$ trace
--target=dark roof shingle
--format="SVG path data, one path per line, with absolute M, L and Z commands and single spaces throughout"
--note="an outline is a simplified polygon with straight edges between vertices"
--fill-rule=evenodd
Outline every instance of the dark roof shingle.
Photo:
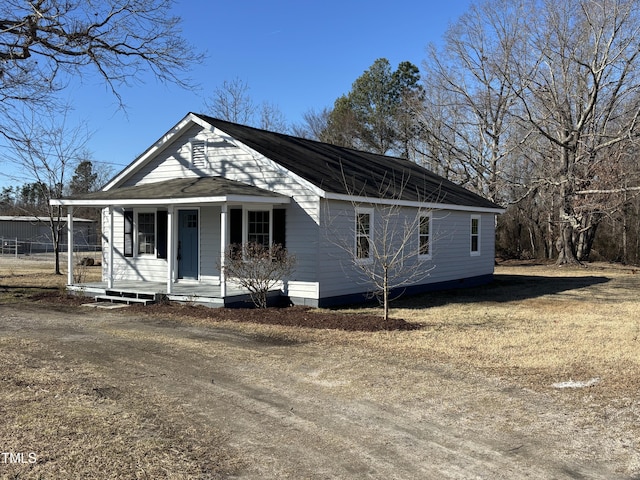
M 191 178 L 181 178 L 158 182 L 118 188 L 79 195 L 70 199 L 79 198 L 86 200 L 107 200 L 111 201 L 126 200 L 144 200 L 148 199 L 159 200 L 184 199 L 204 197 L 241 196 L 268 197 L 285 197 L 273 192 L 221 177 L 207 177 L 201 178 L 193 177 Z
M 194 114 L 205 121 L 325 191 L 330 193 L 416 202 L 429 202 L 452 205 L 494 209 L 500 209 L 500 206 L 408 160 L 360 151 L 237 124 L 200 114 Z

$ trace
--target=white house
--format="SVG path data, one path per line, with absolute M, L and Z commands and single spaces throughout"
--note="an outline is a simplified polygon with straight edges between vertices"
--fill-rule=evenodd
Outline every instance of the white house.
M 370 288 L 359 274 L 358 262 L 369 262 L 369 242 L 377 242 L 380 206 L 397 206 L 398 228 L 418 213 L 421 225 L 408 247 L 421 250 L 415 258 L 429 273 L 407 288 L 412 292 L 461 285 L 467 286 L 491 281 L 494 263 L 495 216 L 503 211 L 499 206 L 411 162 L 248 127 L 190 112 L 146 151 L 113 178 L 101 191 L 76 197 L 57 199 L 51 202 L 68 207 L 68 224 L 72 230 L 73 206 L 92 206 L 103 209 L 103 283 L 75 285 L 70 274 L 69 288 L 93 294 L 129 295 L 137 291 L 152 291 L 177 299 L 188 299 L 223 305 L 233 304 L 241 293 L 220 269 L 228 245 L 255 240 L 264 244 L 281 243 L 298 258 L 295 273 L 281 284 L 281 291 L 295 304 L 322 306 L 363 300 Z

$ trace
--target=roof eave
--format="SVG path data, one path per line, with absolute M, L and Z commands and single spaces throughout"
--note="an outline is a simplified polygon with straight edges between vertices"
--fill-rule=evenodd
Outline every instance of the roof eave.
M 181 198 L 133 199 L 135 198 L 115 199 L 54 199 L 50 200 L 50 205 L 70 207 L 100 207 L 102 208 L 112 206 L 146 206 L 169 205 L 205 204 L 239 203 L 262 204 L 286 204 L 290 203 L 290 198 L 282 196 L 276 196 L 272 197 L 264 196 L 236 195 L 225 195 L 222 196 Z
M 355 204 L 375 204 L 394 205 L 406 207 L 412 207 L 433 210 L 443 210 L 464 211 L 478 213 L 488 213 L 501 214 L 505 212 L 505 209 L 497 207 L 483 207 L 451 204 L 435 202 L 424 202 L 395 199 L 387 199 L 352 195 L 335 193 L 326 193 L 325 198 L 329 200 L 333 200 L 346 201 Z

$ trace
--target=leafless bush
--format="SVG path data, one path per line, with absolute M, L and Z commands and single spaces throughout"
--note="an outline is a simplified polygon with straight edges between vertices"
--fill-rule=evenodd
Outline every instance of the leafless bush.
M 284 278 L 288 276 L 294 271 L 296 263 L 296 257 L 291 255 L 279 244 L 275 244 L 268 247 L 254 242 L 230 246 L 225 255 L 225 264 L 223 268 L 227 278 L 232 278 L 241 286 L 249 291 L 252 300 L 257 308 L 267 308 L 267 292 Z

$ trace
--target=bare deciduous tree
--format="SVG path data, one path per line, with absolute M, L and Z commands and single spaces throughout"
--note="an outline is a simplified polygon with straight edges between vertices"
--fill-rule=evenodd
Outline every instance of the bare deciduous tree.
M 119 88 L 139 79 L 142 71 L 151 71 L 157 79 L 185 86 L 189 83 L 183 76 L 190 66 L 203 58 L 180 36 L 180 18 L 170 15 L 173 0 L 105 0 L 97 2 L 87 2 L 83 0 L 7 0 L 0 3 L 0 113 L 7 124 L 16 106 L 27 104 L 32 107 L 55 104 L 52 94 L 64 88 L 70 77 L 83 78 L 96 75 L 102 79 L 122 105 Z M 0 127 L 0 133 L 7 133 Z
M 331 111 L 330 109 L 326 107 L 319 111 L 312 109 L 306 111 L 303 115 L 303 121 L 298 125 L 293 125 L 292 130 L 294 135 L 302 138 L 306 138 L 319 141 L 324 141 L 322 135 L 327 129 L 327 125 Z
M 252 122 L 256 109 L 254 103 L 249 94 L 249 85 L 243 80 L 237 77 L 232 80 L 225 80 L 222 85 L 216 88 L 211 99 L 205 102 L 205 106 L 211 113 L 215 117 L 232 122 L 246 125 Z
M 383 308 L 384 319 L 388 320 L 390 302 L 402 295 L 404 288 L 417 284 L 426 278 L 435 267 L 431 262 L 434 234 L 432 230 L 431 213 L 428 209 L 402 206 L 397 200 L 401 200 L 403 188 L 407 185 L 408 179 L 384 178 L 378 186 L 380 198 L 386 199 L 381 203 L 370 203 L 365 200 L 358 200 L 364 198 L 348 186 L 348 180 L 344 177 L 345 186 L 351 191 L 350 195 L 354 200 L 346 204 L 338 211 L 326 209 L 325 219 L 329 242 L 338 247 L 346 254 L 340 260 L 347 276 L 355 276 L 354 280 L 366 287 L 372 297 L 377 298 Z M 350 223 L 352 228 L 345 228 L 345 222 Z
M 536 0 L 488 0 L 472 6 L 446 33 L 444 47 L 431 52 L 425 65 L 427 97 L 423 120 L 425 154 L 432 168 L 504 205 L 522 202 L 515 208 L 528 210 L 499 220 L 522 222 L 509 230 L 521 239 L 524 234 L 534 251 L 542 242 L 549 257 L 556 252 L 558 264 L 573 263 L 588 259 L 599 223 L 620 209 L 620 199 L 638 189 L 637 167 L 630 162 L 619 162 L 620 155 L 635 155 L 640 129 L 640 48 L 635 40 L 640 33 L 640 15 L 634 0 L 558 0 L 553 2 Z
M 288 129 L 285 116 L 276 104 L 266 101 L 259 105 L 256 104 L 249 93 L 250 87 L 244 80 L 237 77 L 232 80 L 225 80 L 221 86 L 216 88 L 212 97 L 205 101 L 205 107 L 214 117 L 235 123 L 252 126 L 271 131 L 285 133 Z
M 441 162 L 446 177 L 465 185 L 495 202 L 507 203 L 510 199 L 502 195 L 505 182 L 505 164 L 511 161 L 522 140 L 527 138 L 527 133 L 522 131 L 514 136 L 515 125 L 511 117 L 517 96 L 512 89 L 512 62 L 522 41 L 521 25 L 527 22 L 529 17 L 526 2 L 506 0 L 499 0 L 472 6 L 445 34 L 443 46 L 439 49 L 431 44 L 425 64 L 425 86 L 428 94 L 423 115 L 423 127 L 431 144 L 426 153 L 434 157 L 436 165 Z
M 55 273 L 60 275 L 60 236 L 66 222 L 62 216 L 62 207 L 51 205 L 49 200 L 62 197 L 69 173 L 78 163 L 89 158 L 86 145 L 90 137 L 85 125 L 68 126 L 64 114 L 61 118 L 56 111 L 26 113 L 21 122 L 14 126 L 10 136 L 10 149 L 2 155 L 4 160 L 16 164 L 21 179 L 28 178 L 39 188 L 38 195 L 45 200 L 39 208 L 46 209 L 52 241 L 55 253 Z M 43 212 L 28 212 L 32 214 L 40 214 Z
M 259 124 L 259 128 L 270 131 L 284 133 L 288 130 L 286 118 L 277 105 L 269 102 L 263 102 L 260 107 L 259 112 L 260 119 Z
M 562 1 L 544 2 L 539 11 L 537 22 L 528 22 L 527 37 L 530 57 L 511 58 L 518 74 L 512 81 L 512 91 L 517 94 L 521 108 L 519 119 L 524 124 L 530 125 L 548 144 L 543 170 L 539 176 L 556 189 L 559 227 L 557 242 L 558 264 L 575 263 L 588 257 L 597 226 L 607 205 L 585 192 L 610 184 L 615 150 L 622 144 L 636 141 L 640 132 L 638 122 L 640 115 L 640 48 L 634 39 L 640 34 L 640 18 L 636 2 L 627 0 Z M 623 178 L 617 178 L 612 182 L 619 184 Z

